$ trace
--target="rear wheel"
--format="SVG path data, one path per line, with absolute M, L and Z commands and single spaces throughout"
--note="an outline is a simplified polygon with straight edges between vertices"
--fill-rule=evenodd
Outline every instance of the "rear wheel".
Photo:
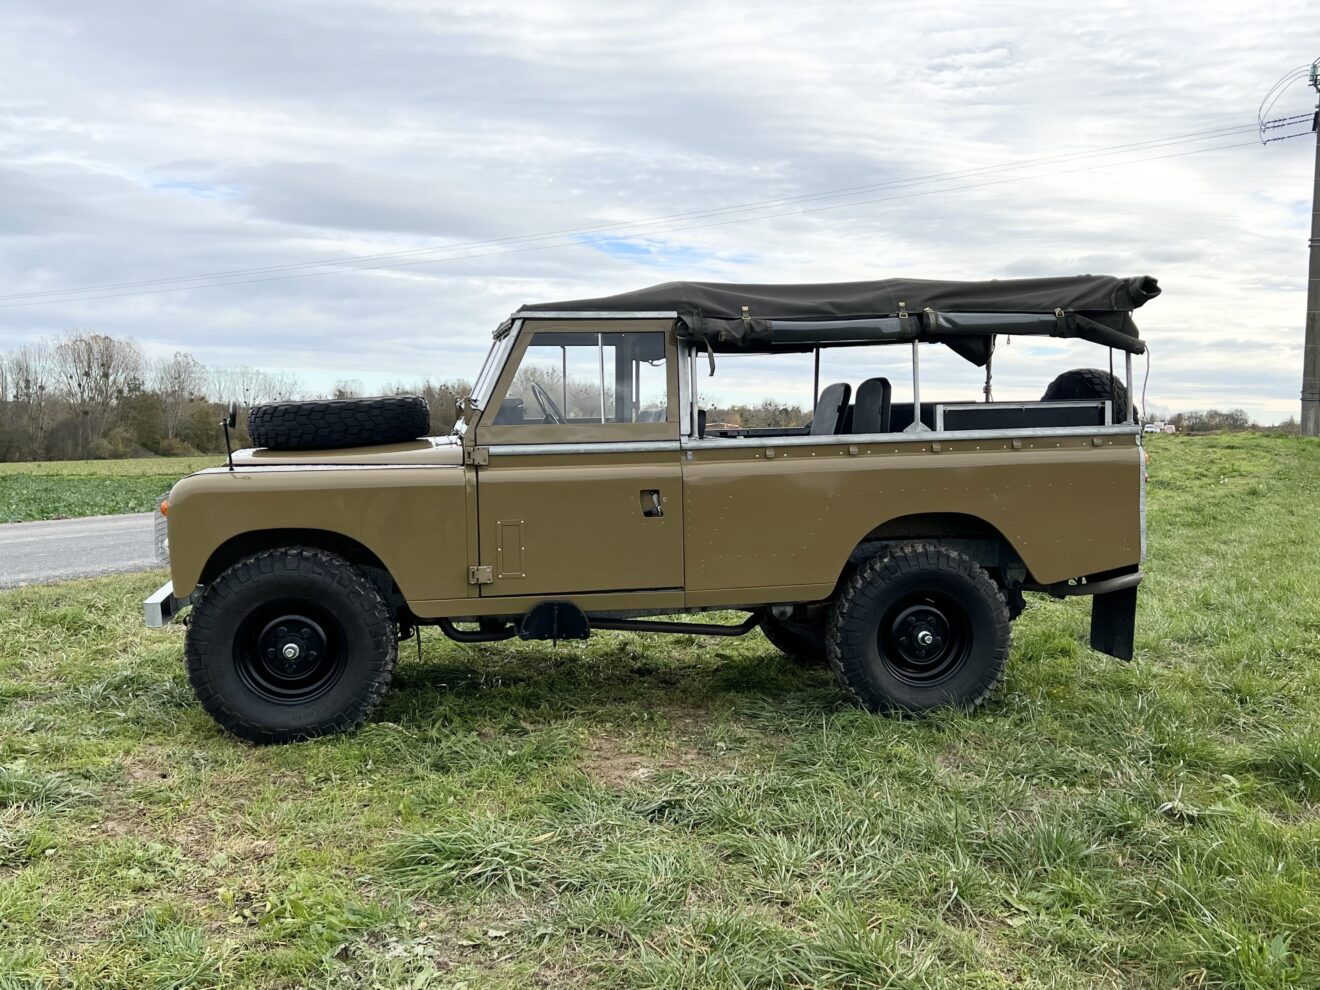
M 362 723 L 387 689 L 397 660 L 397 628 L 387 604 L 367 576 L 343 558 L 320 550 L 293 548 L 258 553 L 235 564 L 210 585 L 194 608 L 186 642 L 186 663 L 189 679 L 204 709 L 229 732 L 257 743 L 285 742 L 353 729 Z
M 975 561 L 955 551 L 932 544 L 908 544 L 863 564 L 845 585 L 833 605 L 826 644 L 829 658 L 843 687 L 861 706 L 876 712 L 922 712 L 943 706 L 972 710 L 990 694 L 1003 674 L 1010 641 L 1009 611 L 997 585 Z

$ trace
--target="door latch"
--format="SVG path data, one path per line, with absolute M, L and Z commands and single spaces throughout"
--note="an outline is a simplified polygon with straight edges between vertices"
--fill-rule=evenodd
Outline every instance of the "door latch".
M 640 491 L 641 506 L 643 516 L 647 518 L 659 518 L 664 516 L 660 491 L 656 489 L 650 489 Z
M 490 565 L 473 565 L 468 567 L 468 583 L 474 585 L 492 584 L 494 579 L 493 576 L 493 567 Z

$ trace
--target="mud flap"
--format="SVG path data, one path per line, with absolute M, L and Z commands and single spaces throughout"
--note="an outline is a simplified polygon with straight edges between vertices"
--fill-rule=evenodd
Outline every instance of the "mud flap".
M 1124 661 L 1130 661 L 1134 653 L 1135 624 L 1138 587 L 1133 587 L 1093 596 L 1090 638 L 1090 644 L 1093 649 Z

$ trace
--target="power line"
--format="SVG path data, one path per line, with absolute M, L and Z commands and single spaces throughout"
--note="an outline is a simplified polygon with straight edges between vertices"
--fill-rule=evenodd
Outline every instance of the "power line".
M 789 216 L 805 215 L 846 208 L 921 197 L 943 192 L 957 192 L 1005 184 L 1031 178 L 1047 178 L 1127 165 L 1172 159 L 1217 151 L 1260 146 L 1254 141 L 1219 145 L 1162 155 L 1089 165 L 1078 168 L 1026 175 L 1010 176 L 989 181 L 915 191 L 900 195 L 848 201 L 820 206 L 674 226 L 645 232 L 650 236 L 745 223 Z M 59 299 L 0 304 L 0 309 L 160 294 L 204 288 L 237 286 L 323 276 L 355 271 L 398 270 L 409 267 L 544 250 L 583 244 L 604 243 L 609 238 L 575 239 L 554 243 L 536 244 L 516 248 L 374 265 L 362 265 L 319 271 L 280 274 L 264 277 L 197 285 L 179 285 Z M 499 244 L 495 242 L 473 242 L 477 244 Z
M 298 272 L 300 277 L 374 269 L 387 266 L 366 266 L 362 263 L 455 252 L 478 247 L 520 244 L 580 235 L 625 231 L 635 234 L 668 232 L 642 229 L 675 220 L 686 220 L 847 197 L 884 189 L 936 183 L 1049 165 L 1222 138 L 1254 129 L 1248 125 L 1236 125 L 1088 150 L 855 186 L 661 216 L 518 235 L 359 256 L 114 283 L 0 295 L 0 309 L 17 305 L 113 298 L 140 293 L 99 294 L 104 290 L 133 289 L 167 286 L 177 289 L 218 287 L 247 284 L 268 279 L 248 279 L 243 276 Z M 301 271 L 330 267 L 330 271 Z M 460 258 L 438 258 L 434 261 L 456 260 Z
M 1278 101 L 1296 81 L 1307 76 L 1312 66 L 1311 62 L 1286 72 L 1273 84 L 1263 97 L 1258 108 L 1257 119 L 1263 133 L 1268 115 Z

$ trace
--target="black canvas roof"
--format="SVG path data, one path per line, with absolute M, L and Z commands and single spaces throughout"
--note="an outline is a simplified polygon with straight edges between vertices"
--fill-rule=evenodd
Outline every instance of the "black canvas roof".
M 1145 351 L 1131 312 L 1161 293 L 1155 277 L 1084 276 L 982 281 L 891 279 L 857 282 L 779 285 L 691 282 L 670 282 L 612 296 L 528 305 L 521 312 L 677 312 L 677 334 L 718 352 L 796 350 L 823 346 L 919 340 L 944 343 L 978 365 L 986 364 L 997 333 L 1075 337 L 1138 354 Z

